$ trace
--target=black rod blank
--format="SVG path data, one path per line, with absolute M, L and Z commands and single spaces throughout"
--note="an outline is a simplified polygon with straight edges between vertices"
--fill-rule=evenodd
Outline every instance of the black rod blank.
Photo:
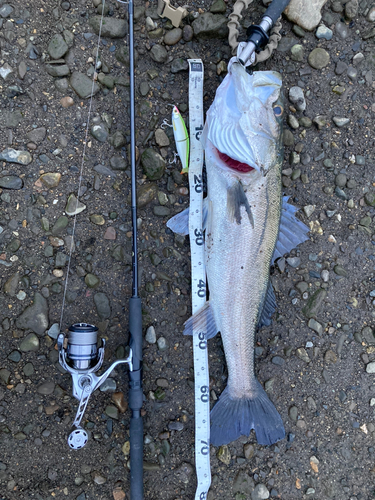
M 135 71 L 134 56 L 134 7 L 133 0 L 129 0 L 128 8 L 129 22 L 129 55 L 130 77 L 130 116 L 131 138 L 130 145 L 131 167 L 131 204 L 132 226 L 132 296 L 129 301 L 129 317 L 130 347 L 132 351 L 132 369 L 129 373 L 129 407 L 131 411 L 130 428 L 130 494 L 131 500 L 144 500 L 143 481 L 143 422 L 141 414 L 141 409 L 143 402 L 142 375 L 142 313 L 141 300 L 138 293 L 138 261 L 137 238 L 137 196 L 135 142 L 135 88 L 134 75 Z

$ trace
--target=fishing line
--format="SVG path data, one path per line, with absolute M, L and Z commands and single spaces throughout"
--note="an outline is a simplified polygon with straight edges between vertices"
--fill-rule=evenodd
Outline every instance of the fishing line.
M 102 5 L 102 15 L 101 15 L 99 31 L 96 55 L 92 84 L 86 128 L 85 135 L 79 179 L 76 207 L 73 222 L 73 226 L 71 240 L 68 263 L 66 276 L 63 296 L 59 327 L 60 332 L 62 330 L 62 326 L 65 304 L 70 271 L 72 254 L 74 246 L 74 240 L 76 225 L 78 204 L 79 206 L 80 193 L 82 182 L 86 150 L 87 148 L 88 134 L 91 114 L 95 81 L 97 77 L 97 68 L 99 57 L 99 48 L 101 37 L 102 26 L 104 14 L 105 0 L 103 0 Z

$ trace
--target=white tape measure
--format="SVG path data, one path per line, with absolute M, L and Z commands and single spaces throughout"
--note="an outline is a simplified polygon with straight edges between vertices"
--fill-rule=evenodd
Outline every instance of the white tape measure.
M 204 73 L 203 62 L 199 59 L 189 59 L 189 122 L 190 144 L 189 179 L 190 197 L 189 230 L 191 253 L 192 312 L 193 314 L 206 303 L 206 282 L 204 248 L 203 221 L 203 180 L 202 176 L 203 158 L 203 149 L 199 139 L 203 129 L 203 79 Z M 198 330 L 193 326 L 194 373 L 195 379 L 195 457 L 197 480 L 197 488 L 194 500 L 205 500 L 211 483 L 210 458 L 210 446 L 209 441 L 210 433 L 209 378 L 206 331 Z

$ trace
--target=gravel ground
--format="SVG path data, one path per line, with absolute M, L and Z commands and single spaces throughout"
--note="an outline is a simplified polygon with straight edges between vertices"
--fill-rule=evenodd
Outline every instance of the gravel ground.
M 62 325 L 64 330 L 74 322 L 94 322 L 107 342 L 105 366 L 124 355 L 128 341 L 127 302 L 131 292 L 131 231 L 130 206 L 127 35 L 126 7 L 113 1 L 107 3 L 83 174 L 79 182 L 92 78 L 94 71 L 100 1 L 85 0 L 25 2 L 0 0 L 0 304 L 0 497 L 7 500 L 29 499 L 120 500 L 129 497 L 129 412 L 127 408 L 127 373 L 118 367 L 104 388 L 91 397 L 83 424 L 91 438 L 86 448 L 74 453 L 65 442 L 78 405 L 71 393 L 71 378 L 59 367 L 56 340 L 61 316 L 76 202 L 80 198 Z M 374 135 L 375 7 L 371 0 L 328 0 L 322 11 L 322 27 L 307 32 L 284 18 L 281 43 L 271 59 L 257 67 L 282 71 L 285 90 L 285 157 L 283 184 L 291 203 L 300 207 L 299 217 L 311 228 L 310 240 L 279 261 L 271 272 L 278 305 L 272 326 L 261 330 L 257 336 L 256 357 L 257 374 L 283 418 L 288 438 L 270 447 L 260 447 L 252 434 L 220 448 L 211 447 L 212 485 L 208 499 L 307 499 L 366 500 L 375 497 L 375 419 L 375 338 L 374 334 L 375 302 L 375 177 Z M 171 128 L 159 129 L 164 119 L 170 120 L 172 103 L 178 106 L 188 124 L 188 58 L 199 57 L 205 64 L 204 101 L 206 112 L 224 75 L 230 54 L 224 26 L 233 3 L 190 2 L 182 31 L 156 15 L 156 2 L 136 3 L 135 17 L 139 210 L 139 242 L 145 341 L 144 349 L 145 498 L 175 500 L 195 497 L 192 342 L 182 336 L 182 323 L 191 315 L 189 240 L 173 235 L 166 227 L 166 220 L 188 206 L 188 181 L 173 162 L 175 147 Z M 221 340 L 219 335 L 209 343 L 212 403 L 225 387 L 227 374 Z M 245 26 L 258 20 L 265 7 L 255 0 L 243 20 Z

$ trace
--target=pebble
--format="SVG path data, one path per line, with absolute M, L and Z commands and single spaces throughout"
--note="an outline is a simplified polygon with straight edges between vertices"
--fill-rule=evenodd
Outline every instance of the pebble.
M 332 118 L 332 119 L 336 126 L 340 128 L 346 125 L 350 122 L 350 119 L 345 117 L 338 117 L 336 116 Z
M 89 273 L 85 275 L 85 280 L 84 280 L 86 284 L 89 288 L 95 288 L 99 285 L 100 281 L 98 277 L 91 273 Z
M 171 46 L 176 44 L 181 40 L 182 36 L 182 29 L 178 28 L 174 28 L 166 33 L 164 37 L 164 41 L 165 45 L 167 45 Z
M 57 34 L 52 37 L 52 38 L 49 43 L 47 50 L 52 59 L 56 60 L 60 59 L 65 55 L 69 48 L 61 34 Z
M 157 343 L 156 342 L 156 334 L 155 329 L 153 326 L 149 326 L 146 332 L 145 339 L 148 343 L 153 344 Z
M 100 391 L 103 392 L 112 392 L 116 391 L 117 386 L 116 385 L 116 381 L 112 378 L 107 378 L 100 387 Z
M 93 86 L 92 81 L 87 75 L 76 71 L 72 73 L 70 80 L 70 84 L 73 89 L 78 95 L 79 97 L 84 99 L 90 97 L 91 94 L 94 95 L 99 92 L 100 88 L 96 81 Z M 60 76 L 66 76 L 64 75 L 57 75 Z
M 261 484 L 257 484 L 251 494 L 251 500 L 265 500 L 269 498 L 270 494 L 268 490 L 265 485 L 260 483 Z
M 304 111 L 306 108 L 306 103 L 303 91 L 300 87 L 296 86 L 294 86 L 290 88 L 289 93 L 289 99 L 295 106 L 298 111 Z
M 21 343 L 19 349 L 23 352 L 37 351 L 39 348 L 39 340 L 37 336 L 33 333 L 30 333 L 25 337 Z
M 160 154 L 151 148 L 147 148 L 141 155 L 141 162 L 144 174 L 146 175 L 148 179 L 153 180 L 159 180 L 163 176 L 165 169 L 166 164 L 164 159 L 162 158 Z
M 101 38 L 109 38 L 113 39 L 118 38 L 123 38 L 127 35 L 128 31 L 128 27 L 127 23 L 125 19 L 120 19 L 113 17 L 105 17 L 105 22 L 101 24 L 101 16 L 97 15 L 89 19 L 89 23 L 95 33 L 99 36 L 99 31 L 101 26 Z
M 70 96 L 66 96 L 60 99 L 60 103 L 63 108 L 68 108 L 74 105 L 74 101 Z
M 274 356 L 272 359 L 272 363 L 276 365 L 281 366 L 285 364 L 285 359 L 280 356 Z
M 225 465 L 229 465 L 231 460 L 231 456 L 230 451 L 227 445 L 223 445 L 218 448 L 217 456 L 218 460 L 225 464 Z
M 121 413 L 125 413 L 128 407 L 128 403 L 125 399 L 124 394 L 120 391 L 116 392 L 115 391 L 112 395 L 112 400 Z
M 37 392 L 40 394 L 45 395 L 49 395 L 53 393 L 55 388 L 55 382 L 53 381 L 47 381 L 39 386 L 38 385 Z
M 76 196 L 73 193 L 69 195 L 65 209 L 66 214 L 69 216 L 73 216 L 80 213 L 86 209 L 86 205 L 79 201 Z
M 373 362 L 368 363 L 366 367 L 366 372 L 371 374 L 374 373 L 375 373 L 375 361 L 371 361 Z
M 308 62 L 311 67 L 315 69 L 322 69 L 328 65 L 330 61 L 330 57 L 328 53 L 328 52 L 321 48 L 314 48 L 308 57 Z
M 319 39 L 331 40 L 333 36 L 333 34 L 332 30 L 323 25 L 320 25 L 316 31 L 316 37 Z
M 45 331 L 48 327 L 48 305 L 46 300 L 40 293 L 36 292 L 34 296 L 33 303 L 26 308 L 21 315 L 17 318 L 16 322 L 17 328 L 24 329 L 28 329 L 34 332 L 39 335 L 43 335 Z
M 159 350 L 162 351 L 166 351 L 169 347 L 167 340 L 163 337 L 159 337 L 159 339 L 157 341 L 157 345 Z
M 7 148 L 0 153 L 0 160 L 1 160 L 12 163 L 20 164 L 26 166 L 32 161 L 32 157 L 30 153 L 26 151 L 15 150 L 11 148 Z
M 342 39 L 346 39 L 349 35 L 349 30 L 346 24 L 345 24 L 341 22 L 337 22 L 335 26 L 335 33 Z

